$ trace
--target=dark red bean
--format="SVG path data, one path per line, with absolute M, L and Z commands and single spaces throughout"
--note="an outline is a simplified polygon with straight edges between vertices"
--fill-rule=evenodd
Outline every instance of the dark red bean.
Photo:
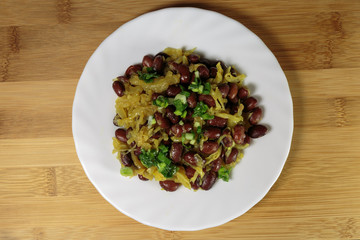
M 228 84 L 222 84 L 218 86 L 218 88 L 221 93 L 223 98 L 226 98 L 228 95 L 230 88 Z
M 167 118 L 171 121 L 172 124 L 175 124 L 179 122 L 180 120 L 179 116 L 178 116 L 174 113 L 175 111 L 175 106 L 171 105 L 170 104 L 167 108 L 166 106 L 166 114 Z
M 193 177 L 196 171 L 196 170 L 189 166 L 186 166 L 185 172 L 187 177 L 190 179 Z
M 153 62 L 153 66 L 152 66 L 154 70 L 158 73 L 161 73 L 163 69 L 164 66 L 163 57 L 164 56 L 158 55 L 154 58 Z
M 236 77 L 237 75 L 236 70 L 232 67 L 231 66 L 230 72 L 232 76 Z
M 216 173 L 215 173 L 211 171 L 210 172 L 206 172 L 203 178 L 202 185 L 201 183 L 201 188 L 204 190 L 208 190 L 213 186 L 215 182 L 217 177 Z
M 227 123 L 227 119 L 215 116 L 213 119 L 209 120 L 207 120 L 207 124 L 211 126 L 220 127 L 220 128 L 225 127 Z
M 141 148 L 140 147 L 136 147 L 134 150 L 134 154 L 137 156 L 139 156 L 141 153 Z
M 159 55 L 164 57 L 165 59 L 169 57 L 169 55 L 163 52 L 160 52 L 156 54 L 155 57 Z
M 211 171 L 216 172 L 218 172 L 221 167 L 222 163 L 222 161 L 220 157 L 218 158 L 212 162 L 212 166 Z
M 188 98 L 187 99 L 188 106 L 191 108 L 195 108 L 197 104 L 197 97 L 196 93 L 192 92 Z
M 232 99 L 229 99 L 230 102 L 234 104 L 238 104 L 239 103 L 239 99 L 237 95 Z
M 193 112 L 193 110 L 192 109 L 188 109 L 187 112 L 187 114 L 185 118 L 184 119 L 185 121 L 192 122 L 193 120 L 193 116 L 192 118 Z
M 170 152 L 170 158 L 174 161 L 172 162 L 177 163 L 181 160 L 182 150 L 183 152 L 183 147 L 182 143 L 176 143 L 174 142 L 171 147 Z
M 151 98 L 153 99 L 151 100 L 155 100 L 162 94 L 158 93 L 153 93 Z
M 160 181 L 159 183 L 162 188 L 167 191 L 172 192 L 177 190 L 180 185 L 179 183 L 175 183 L 174 181 L 170 180 L 166 180 L 164 181 Z
M 183 126 L 184 131 L 187 132 L 191 132 L 193 129 L 193 127 L 191 123 L 185 123 Z
M 215 78 L 217 74 L 217 68 L 215 67 L 210 67 L 209 72 L 209 74 L 211 78 Z
M 176 124 L 172 126 L 170 130 L 173 136 L 174 135 L 176 137 L 181 137 L 183 132 L 183 126 L 179 125 L 180 124 Z
M 133 65 L 129 66 L 125 73 L 125 76 L 128 77 L 129 77 L 134 74 L 137 74 L 138 71 L 142 71 L 142 66 L 140 65 Z
M 131 154 L 130 153 L 124 154 L 122 152 L 121 157 L 121 162 L 124 166 L 129 167 L 133 165 L 133 162 L 131 158 Z
M 244 144 L 250 144 L 251 140 L 251 139 L 247 134 L 244 140 Z
M 113 123 L 115 126 L 119 126 L 117 121 L 121 118 L 120 117 L 118 114 L 116 114 L 113 119 Z
M 190 182 L 192 189 L 196 190 L 200 188 L 200 176 L 198 176 L 196 180 L 194 181 L 196 182 Z
M 201 94 L 198 99 L 200 100 L 198 101 L 203 101 L 204 103 L 210 107 L 215 107 L 216 105 L 215 101 L 212 96 L 208 95 L 205 95 Z
M 126 130 L 120 128 L 116 130 L 115 133 L 116 138 L 120 141 L 126 143 L 128 139 L 127 140 L 126 134 Z
M 182 84 L 186 84 L 190 83 L 190 74 L 189 67 L 183 64 L 180 64 L 177 69 L 177 71 L 181 76 L 180 75 L 180 80 Z
M 166 91 L 166 95 L 170 97 L 174 97 L 181 92 L 181 90 L 180 86 L 174 85 L 170 85 Z
M 238 90 L 238 95 L 239 99 L 243 100 L 247 98 L 249 94 L 248 90 L 245 88 L 243 87 Z
M 244 110 L 246 111 L 250 111 L 256 107 L 257 101 L 254 97 L 250 97 L 246 99 L 243 102 L 244 106 Z
M 114 81 L 112 85 L 114 92 L 120 97 L 122 97 L 124 95 L 125 89 L 124 85 L 119 81 Z
M 215 141 L 207 141 L 203 143 L 202 149 L 200 149 L 201 152 L 205 154 L 209 154 L 209 155 L 217 151 L 219 147 L 219 144 Z
M 159 132 L 156 132 L 155 134 L 150 137 L 153 139 L 158 139 L 163 135 Z
M 223 139 L 222 140 L 223 145 L 226 147 L 231 147 L 233 144 L 233 140 L 231 135 L 231 131 L 227 128 L 222 132 L 222 135 L 225 135 Z
M 151 55 L 147 55 L 143 57 L 142 64 L 144 67 L 152 67 L 153 65 L 154 57 Z
M 200 58 L 200 56 L 196 54 L 191 54 L 187 57 L 189 62 L 194 64 L 199 62 Z
M 162 116 L 162 114 L 158 112 L 155 112 L 154 117 L 155 115 L 155 119 L 157 123 L 161 128 L 166 128 L 164 129 L 170 128 L 170 123 L 168 119 Z
M 250 116 L 249 120 L 250 124 L 255 125 L 260 121 L 262 114 L 262 109 L 258 107 L 257 107 L 253 109 Z
M 143 181 L 147 181 L 150 180 L 142 175 L 138 174 L 138 178 Z
M 210 139 L 215 140 L 213 139 L 218 139 L 221 135 L 221 130 L 220 128 L 212 127 L 206 127 L 204 131 L 204 136 L 209 138 Z
M 238 149 L 234 148 L 233 147 L 229 155 L 226 159 L 225 163 L 228 164 L 229 164 L 236 161 L 237 157 L 239 152 Z
M 228 98 L 231 99 L 235 98 L 236 95 L 237 97 L 238 91 L 238 85 L 235 83 L 230 83 L 229 85 L 230 89 L 228 94 Z
M 117 77 L 118 81 L 119 81 L 123 83 L 128 83 L 129 82 L 129 78 L 128 78 L 124 76 L 119 76 Z
M 239 124 L 235 126 L 233 130 L 233 138 L 236 144 L 242 144 L 244 143 L 245 135 L 246 137 L 245 132 L 245 127 L 243 125 L 239 125 Z
M 234 103 L 230 103 L 229 105 L 230 107 L 230 114 L 234 114 L 238 113 L 239 105 L 235 103 L 234 105 Z
M 202 58 L 200 59 L 200 63 L 201 63 L 207 66 L 208 67 L 215 67 L 217 63 L 218 62 L 214 61 L 204 58 Z
M 132 142 L 131 142 L 130 146 L 132 147 L 136 146 L 136 142 L 134 141 Z
M 192 165 L 196 165 L 197 163 L 197 161 L 195 157 L 196 152 L 190 151 L 184 154 L 184 160 L 188 163 Z
M 265 126 L 261 125 L 255 125 L 251 126 L 248 130 L 248 135 L 252 138 L 258 138 L 264 136 L 267 132 L 267 128 Z
M 200 65 L 197 69 L 197 70 L 199 73 L 200 79 L 203 80 L 207 80 L 209 77 L 209 69 L 204 65 Z

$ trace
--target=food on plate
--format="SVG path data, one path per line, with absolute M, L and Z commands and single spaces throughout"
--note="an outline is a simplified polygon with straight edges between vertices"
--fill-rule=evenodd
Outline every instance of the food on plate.
M 209 190 L 219 178 L 227 182 L 230 178 L 231 171 L 243 156 L 243 150 L 249 146 L 251 139 L 264 136 L 267 132 L 267 128 L 259 123 L 262 116 L 262 111 L 256 99 L 250 95 L 249 89 L 242 85 L 246 75 L 239 73 L 233 66 L 226 66 L 222 61 L 211 61 L 201 57 L 192 50 L 186 50 L 171 48 L 167 48 L 154 56 L 150 55 L 144 56 L 141 64 L 132 65 L 127 68 L 124 75 L 117 77 L 113 82 L 113 88 L 118 97 L 115 106 L 117 111 L 112 123 L 117 127 L 113 140 L 114 150 L 121 164 L 120 174 L 130 177 L 137 176 L 141 180 L 145 181 L 155 179 L 165 191 L 175 191 L 182 185 L 187 188 Z

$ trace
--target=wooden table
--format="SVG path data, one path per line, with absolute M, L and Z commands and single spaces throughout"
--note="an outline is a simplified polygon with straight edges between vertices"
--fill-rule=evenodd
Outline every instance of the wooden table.
M 162 0 L 149 2 L 144 0 L 102 1 L 62 0 L 52 1 L 1 0 L 0 8 L 0 239 L 248 239 L 360 239 L 360 44 L 360 1 L 353 0 L 343 1 L 260 1 L 197 1 L 196 5 L 178 1 Z M 75 152 L 71 129 L 72 104 L 76 86 L 85 63 L 103 39 L 124 23 L 146 12 L 170 6 L 194 6 L 220 12 L 239 21 L 260 37 L 275 54 L 286 74 L 293 97 L 295 125 L 291 152 L 281 175 L 276 183 L 264 199 L 244 215 L 220 227 L 194 232 L 174 232 L 157 229 L 143 225 L 119 212 L 101 197 L 86 177 Z

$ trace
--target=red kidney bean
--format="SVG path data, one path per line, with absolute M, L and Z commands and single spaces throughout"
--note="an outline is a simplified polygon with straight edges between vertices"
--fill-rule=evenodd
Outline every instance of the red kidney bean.
M 164 56 L 158 55 L 154 58 L 153 62 L 153 66 L 152 66 L 154 70 L 158 73 L 161 73 L 163 69 L 164 66 L 163 57 Z
M 254 97 L 250 97 L 246 99 L 243 102 L 244 106 L 244 110 L 246 111 L 250 111 L 256 107 L 257 101 Z
M 213 186 L 215 182 L 217 177 L 216 173 L 215 173 L 211 171 L 210 172 L 206 172 L 203 178 L 202 185 L 201 183 L 201 188 L 204 190 L 208 190 Z
M 123 83 L 128 83 L 129 82 L 129 78 L 128 78 L 124 76 L 119 76 L 117 77 L 118 81 L 119 81 Z
M 220 128 L 225 127 L 227 123 L 227 119 L 215 116 L 213 119 L 209 120 L 207 120 L 207 124 L 211 126 L 220 127 Z
M 233 140 L 231 136 L 231 132 L 230 129 L 227 128 L 223 130 L 222 135 L 226 135 L 225 136 L 222 140 L 223 145 L 226 147 L 231 147 L 233 144 Z
M 154 57 L 151 55 L 147 55 L 143 57 L 142 64 L 144 67 L 152 67 L 153 65 Z
M 192 92 L 188 98 L 187 99 L 188 106 L 191 108 L 195 108 L 197 104 L 197 97 L 196 93 Z
M 199 66 L 198 66 L 197 70 L 199 73 L 200 79 L 205 80 L 209 78 L 209 70 L 205 65 L 201 65 Z
M 126 143 L 128 139 L 127 140 L 126 134 L 126 130 L 120 128 L 116 130 L 115 133 L 116 138 L 120 141 Z
M 233 138 L 236 144 L 242 144 L 244 143 L 245 135 L 245 127 L 242 125 L 238 125 L 240 124 L 236 125 L 233 129 Z
M 236 70 L 232 67 L 231 66 L 230 72 L 232 76 L 236 77 L 237 75 Z
M 235 104 L 230 102 L 229 107 L 230 105 L 230 114 L 234 114 L 238 113 L 239 105 L 235 103 Z
M 191 79 L 190 78 L 190 72 L 188 66 L 184 65 L 185 64 L 180 64 L 177 69 L 178 73 L 181 75 L 180 78 L 180 82 L 183 84 L 187 84 L 189 83 Z
M 200 64 L 201 63 L 207 66 L 208 67 L 212 67 L 216 66 L 216 63 L 218 62 L 212 61 L 210 60 L 205 58 L 201 58 L 200 60 Z
M 162 140 L 162 144 L 166 145 L 170 145 L 171 143 L 170 139 L 166 140 Z
M 155 134 L 150 137 L 153 139 L 158 139 L 163 135 L 159 132 L 156 132 Z
M 191 54 L 187 57 L 189 61 L 189 62 L 194 64 L 199 62 L 200 58 L 200 56 L 196 54 Z
M 222 84 L 218 86 L 218 88 L 221 93 L 223 98 L 226 98 L 228 95 L 230 88 L 228 84 Z
M 140 147 L 136 147 L 134 150 L 134 154 L 137 156 L 139 156 L 141 153 L 141 148 Z
M 184 160 L 188 163 L 192 165 L 196 165 L 197 163 L 197 161 L 195 157 L 196 152 L 190 151 L 184 154 Z
M 181 90 L 180 86 L 174 85 L 170 85 L 166 91 L 167 96 L 172 97 L 174 97 L 181 92 Z
M 217 68 L 215 67 L 210 67 L 209 72 L 209 74 L 211 78 L 215 78 L 217 74 Z
M 176 124 L 172 126 L 170 130 L 172 134 L 176 137 L 181 137 L 183 132 L 183 127 L 181 125 L 177 124 Z
M 185 123 L 183 126 L 183 130 L 186 132 L 191 132 L 193 129 L 193 127 L 191 123 Z
M 249 118 L 249 120 L 250 124 L 255 125 L 260 121 L 262 114 L 262 109 L 258 107 L 257 107 L 253 109 Z
M 196 190 L 200 188 L 200 177 L 198 176 L 196 180 L 194 181 L 196 182 L 190 182 L 192 189 Z
M 161 128 L 166 128 L 164 129 L 170 128 L 170 123 L 168 119 L 162 116 L 162 114 L 158 112 L 155 112 L 154 117 L 155 115 L 155 119 L 157 123 Z
M 199 150 L 203 153 L 209 155 L 217 151 L 219 147 L 219 144 L 217 142 L 213 141 L 207 141 L 203 143 L 203 145 L 202 149 Z
M 231 99 L 235 98 L 237 96 L 238 92 L 238 85 L 235 83 L 230 83 L 229 85 L 230 89 L 228 94 L 228 98 Z
M 251 139 L 247 134 L 244 140 L 244 144 L 250 144 L 251 140 Z
M 177 163 L 181 160 L 182 150 L 183 152 L 183 147 L 182 143 L 179 143 L 173 142 L 170 151 L 170 158 L 174 161 L 172 162 Z
M 132 65 L 128 67 L 125 73 L 125 76 L 128 77 L 129 77 L 134 74 L 137 74 L 138 71 L 142 71 L 142 66 L 140 65 Z
M 114 81 L 112 85 L 114 92 L 120 97 L 122 97 L 124 95 L 125 89 L 124 85 L 119 81 Z
M 150 179 L 148 179 L 142 175 L 138 174 L 138 178 L 143 181 L 147 181 Z
M 215 107 L 216 105 L 215 101 L 212 96 L 208 95 L 205 95 L 201 94 L 198 99 L 200 100 L 198 101 L 203 101 L 204 103 L 210 107 Z
M 124 166 L 128 167 L 132 166 L 133 162 L 131 158 L 131 154 L 130 153 L 124 154 L 122 152 L 121 157 L 121 162 Z
M 229 164 L 236 161 L 237 157 L 239 153 L 238 149 L 234 148 L 233 147 L 229 155 L 226 159 L 225 163 L 228 164 Z
M 221 167 L 222 163 L 222 161 L 220 157 L 218 158 L 212 162 L 212 166 L 211 171 L 216 172 L 218 172 Z
M 159 183 L 162 188 L 167 191 L 172 192 L 177 190 L 180 185 L 179 183 L 175 183 L 174 181 L 170 180 L 166 180 L 164 181 L 160 181 Z
M 238 91 L 238 97 L 242 100 L 246 99 L 248 97 L 249 93 L 247 89 L 243 87 L 241 87 Z
M 132 142 L 131 142 L 130 146 L 132 147 L 136 146 L 136 142 L 134 141 Z
M 258 138 L 264 136 L 267 132 L 268 129 L 265 126 L 261 125 L 255 125 L 251 126 L 248 130 L 248 135 L 252 138 Z
M 186 166 L 185 172 L 187 177 L 190 179 L 193 177 L 196 171 L 196 170 L 189 166 Z
M 217 139 L 219 138 L 221 134 L 221 130 L 220 128 L 212 127 L 206 127 L 204 131 L 204 136 L 209 137 L 207 138 L 214 140 L 212 139 Z
M 171 71 L 175 73 L 179 72 L 178 71 L 179 64 L 175 62 L 171 61 L 173 62 L 169 62 L 168 65 Z
M 192 118 L 193 112 L 193 110 L 192 109 L 188 109 L 187 112 L 187 114 L 185 118 L 184 119 L 185 121 L 192 122 L 193 120 L 193 116 Z
M 171 105 L 170 104 L 167 108 L 166 106 L 166 114 L 167 118 L 171 121 L 172 124 L 175 124 L 179 122 L 180 120 L 179 116 L 178 116 L 174 113 L 175 111 L 175 106 Z
M 239 99 L 237 95 L 232 99 L 229 99 L 230 102 L 234 104 L 238 104 L 239 103 Z
M 156 54 L 155 57 L 159 55 L 164 57 L 166 59 L 168 56 L 169 58 L 169 55 L 163 52 L 160 52 Z
M 120 118 L 121 117 L 117 114 L 116 114 L 113 119 L 113 123 L 115 126 L 119 126 L 117 122 Z
M 153 99 L 151 100 L 155 100 L 162 94 L 158 93 L 153 93 L 151 98 Z

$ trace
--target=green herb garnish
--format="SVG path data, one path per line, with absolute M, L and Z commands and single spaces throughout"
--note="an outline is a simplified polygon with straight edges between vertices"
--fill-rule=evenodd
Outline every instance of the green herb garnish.
M 224 181 L 228 182 L 230 177 L 231 168 L 229 169 L 227 169 L 227 168 L 223 166 L 219 169 L 218 173 L 218 177 Z
M 154 100 L 153 101 L 153 105 L 160 107 L 165 108 L 169 105 L 169 99 L 163 96 L 158 96 L 158 98 Z
M 123 176 L 133 176 L 133 171 L 131 167 L 122 167 L 120 170 L 120 174 Z
M 213 119 L 214 117 L 214 116 L 207 113 L 208 107 L 205 103 L 201 102 L 200 101 L 194 109 L 194 112 L 193 117 L 198 116 L 204 119 L 205 120 Z
M 140 79 L 146 82 L 146 83 L 150 83 L 153 82 L 154 79 L 160 76 L 157 72 L 153 70 L 153 68 L 149 67 L 151 68 L 146 68 L 147 73 L 144 73 L 140 71 L 137 72 L 139 76 L 139 80 Z

